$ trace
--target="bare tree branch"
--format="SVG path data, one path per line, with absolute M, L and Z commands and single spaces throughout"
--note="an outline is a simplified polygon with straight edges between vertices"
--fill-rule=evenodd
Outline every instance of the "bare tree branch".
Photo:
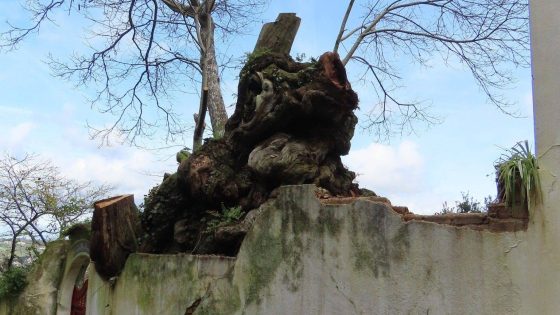
M 356 21 L 350 15 L 353 3 L 351 1 L 342 21 L 341 32 L 334 43 L 336 48 L 345 43 L 349 43 L 343 62 L 348 64 L 351 60 L 365 66 L 363 79 L 371 84 L 378 93 L 378 104 L 370 114 L 364 127 L 386 134 L 393 128 L 397 130 L 404 128 L 411 129 L 411 124 L 416 121 L 432 123 L 438 119 L 426 113 L 425 108 L 416 102 L 402 101 L 396 94 L 402 77 L 392 65 L 397 58 L 406 58 L 421 65 L 426 65 L 435 57 L 439 57 L 445 62 L 459 62 L 467 68 L 489 101 L 505 113 L 511 114 L 507 107 L 512 104 L 502 97 L 500 91 L 510 85 L 513 80 L 510 70 L 514 67 L 529 67 L 528 0 L 378 0 L 364 4 L 360 22 L 347 29 L 348 21 Z
M 9 29 L 0 35 L 0 47 L 8 50 L 13 49 L 23 40 L 39 30 L 57 11 L 66 10 L 69 14 L 80 15 L 91 24 L 89 28 L 89 54 L 75 55 L 68 60 L 61 60 L 51 57 L 48 62 L 56 76 L 74 81 L 78 86 L 89 85 L 98 90 L 91 100 L 93 108 L 114 116 L 113 122 L 107 126 L 92 128 L 92 135 L 100 138 L 103 143 L 108 143 L 113 134 L 135 144 L 138 138 L 152 137 L 162 127 L 166 132 L 166 140 L 173 140 L 188 130 L 178 114 L 171 91 L 199 93 L 203 75 L 209 75 L 209 111 L 214 130 L 223 129 L 227 116 L 219 83 L 219 70 L 214 49 L 214 30 L 219 30 L 222 37 L 227 38 L 243 32 L 247 24 L 253 22 L 267 0 L 209 0 L 205 1 L 185 0 L 27 0 L 25 4 L 30 16 L 30 24 L 24 27 L 9 25 Z
M 342 21 L 339 32 L 335 41 L 335 45 L 333 49 L 333 52 L 337 53 L 338 52 L 338 48 L 342 40 L 343 35 L 345 31 L 347 21 L 350 15 L 355 0 L 350 0 L 350 1 Z

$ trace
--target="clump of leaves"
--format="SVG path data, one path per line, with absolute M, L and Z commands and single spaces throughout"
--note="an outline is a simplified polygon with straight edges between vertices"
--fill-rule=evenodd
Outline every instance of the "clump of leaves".
M 518 143 L 510 149 L 508 149 L 497 162 L 495 166 L 498 172 L 498 180 L 502 183 L 504 191 L 504 200 L 509 207 L 513 204 L 516 195 L 521 196 L 520 201 L 523 203 L 527 202 L 528 205 L 542 203 L 542 193 L 538 168 L 539 170 L 537 158 L 532 153 L 529 147 L 527 139 Z M 520 185 L 520 191 L 516 191 Z
M 185 147 L 178 152 L 177 151 L 176 157 L 176 161 L 180 164 L 183 160 L 187 160 L 192 154 L 192 153 L 190 149 L 191 148 Z
M 216 211 L 208 211 L 207 213 L 214 217 L 208 221 L 206 232 L 210 233 L 216 231 L 216 229 L 220 227 L 229 225 L 236 222 L 240 220 L 244 213 L 240 206 L 226 208 L 222 202 L 221 208 L 222 208 L 220 212 Z
M 27 284 L 27 276 L 29 269 L 28 267 L 12 267 L 3 272 L 0 276 L 0 299 L 8 298 L 12 298 L 18 296 L 23 290 Z

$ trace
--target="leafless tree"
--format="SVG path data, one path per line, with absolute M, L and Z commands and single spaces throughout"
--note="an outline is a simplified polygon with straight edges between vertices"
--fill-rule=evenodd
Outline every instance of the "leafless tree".
M 365 70 L 362 77 L 374 86 L 379 100 L 365 126 L 380 136 L 387 136 L 393 130 L 402 131 L 411 127 L 412 123 L 416 121 L 433 122 L 435 118 L 428 113 L 419 102 L 405 101 L 398 97 L 396 91 L 402 78 L 392 63 L 392 57 L 403 56 L 424 66 L 435 56 L 441 57 L 445 63 L 458 61 L 468 68 L 476 81 L 491 103 L 495 104 L 501 110 L 508 113 L 508 102 L 499 92 L 512 81 L 511 70 L 513 66 L 529 66 L 529 45 L 528 0 L 381 0 L 363 1 L 360 9 L 361 17 L 354 17 L 355 0 L 350 0 L 334 45 L 334 52 L 343 51 L 343 63 L 356 62 Z
M 11 242 L 10 253 L 6 267 L 11 267 L 18 253 L 18 241 L 26 238 L 31 241 L 33 245 L 45 245 L 50 240 L 59 237 L 61 232 L 69 226 L 82 220 L 92 211 L 93 202 L 106 196 L 112 188 L 106 185 L 97 186 L 90 182 L 82 183 L 64 178 L 56 167 L 49 162 L 41 161 L 34 155 L 29 155 L 19 158 L 6 154 L 0 161 L 0 235 L 9 238 Z
M 100 111 L 113 114 L 116 118 L 113 124 L 106 128 L 94 130 L 94 134 L 105 140 L 114 132 L 125 135 L 130 142 L 134 143 L 137 137 L 150 135 L 154 127 L 166 126 L 168 138 L 182 133 L 185 129 L 169 101 L 169 91 L 184 88 L 185 84 L 193 83 L 200 86 L 201 96 L 207 91 L 206 104 L 201 101 L 197 124 L 202 126 L 207 106 L 214 136 L 219 138 L 223 133 L 227 116 L 220 88 L 220 74 L 215 47 L 215 30 L 224 37 L 243 31 L 265 4 L 265 0 L 44 0 L 26 0 L 26 7 L 32 16 L 30 24 L 22 27 L 13 25 L 2 36 L 2 45 L 7 49 L 13 48 L 31 34 L 37 32 L 45 22 L 51 21 L 56 11 L 66 10 L 70 14 L 80 14 L 91 22 L 91 55 L 74 55 L 69 63 L 52 58 L 50 63 L 56 74 L 62 77 L 76 79 L 79 85 L 93 83 L 99 89 L 93 101 Z M 154 108 L 158 118 L 151 119 Z

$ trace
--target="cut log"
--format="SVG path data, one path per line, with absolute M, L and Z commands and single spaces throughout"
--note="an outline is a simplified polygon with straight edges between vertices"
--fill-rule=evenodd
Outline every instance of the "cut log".
M 254 51 L 254 52 L 263 51 L 267 51 L 276 53 L 289 55 L 291 48 L 299 27 L 301 19 L 294 13 L 280 13 L 275 22 L 268 23 L 264 24 L 259 35 Z
M 137 248 L 137 236 L 140 232 L 139 227 L 140 226 L 138 209 L 136 208 L 133 195 L 124 195 L 98 201 L 94 205 L 94 211 L 92 221 L 92 233 L 90 245 L 90 258 L 94 262 L 96 270 L 103 278 L 107 280 L 118 275 L 124 267 L 127 258 L 129 254 L 135 252 Z

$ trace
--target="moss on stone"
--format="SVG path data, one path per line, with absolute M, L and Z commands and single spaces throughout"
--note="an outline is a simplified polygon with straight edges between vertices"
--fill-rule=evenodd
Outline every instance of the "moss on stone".
M 262 290 L 273 280 L 277 270 L 283 260 L 282 253 L 282 240 L 280 235 L 275 235 L 271 221 L 262 221 L 256 226 L 259 231 L 251 236 L 251 245 L 246 247 L 248 260 L 247 269 L 247 281 L 246 304 L 250 304 L 254 302 L 260 303 L 260 295 Z M 272 209 L 266 209 L 270 211 Z
M 390 265 L 387 259 L 386 255 L 387 249 L 379 244 L 368 244 L 367 242 L 352 242 L 354 250 L 354 266 L 358 271 L 369 270 L 377 279 L 380 275 L 387 276 L 389 271 Z
M 336 215 L 337 208 L 323 206 L 320 210 L 319 216 L 317 220 L 317 230 L 320 234 L 324 234 L 326 231 L 330 235 L 334 237 L 338 236 L 342 228 L 344 222 L 344 218 L 337 218 Z
M 354 262 L 354 266 L 357 271 L 369 270 L 376 278 L 381 275 L 385 276 L 389 273 L 390 264 L 388 259 L 389 247 L 389 242 L 386 237 L 386 231 L 378 229 L 385 226 L 384 221 L 386 219 L 385 212 L 378 212 L 370 217 L 357 217 L 359 212 L 353 211 L 349 213 L 354 229 L 351 238 Z M 378 227 L 373 229 L 370 227 Z
M 389 243 L 390 245 L 389 251 L 391 259 L 398 261 L 403 261 L 410 247 L 410 237 L 409 232 L 408 225 L 402 225 L 397 232 L 391 239 Z
M 154 272 L 160 272 L 162 269 L 155 269 L 151 268 L 140 259 L 142 258 L 138 255 L 130 255 L 127 260 L 126 265 L 126 276 L 124 273 L 118 281 L 126 281 L 126 277 L 134 277 L 139 285 L 137 288 L 138 300 L 139 305 L 142 310 L 147 311 L 153 303 L 154 294 L 152 289 L 153 287 L 150 279 L 153 275 Z
M 203 302 L 196 310 L 195 314 L 200 315 L 230 314 L 234 314 L 238 313 L 241 309 L 241 301 L 238 287 L 233 287 L 231 290 L 216 298 L 212 298 L 207 300 L 203 300 Z
M 179 300 L 183 296 L 190 296 L 195 294 L 197 286 L 199 280 L 195 273 L 196 265 L 196 258 L 193 256 L 187 257 L 180 255 L 152 255 L 134 254 L 129 256 L 123 273 L 117 281 L 130 281 L 139 285 L 135 286 L 138 305 L 144 312 L 148 312 L 153 309 L 157 299 L 154 283 L 154 281 L 177 281 L 174 285 L 179 286 L 176 299 Z M 188 281 L 181 281 L 185 279 Z
M 260 303 L 263 291 L 276 277 L 279 267 L 283 264 L 289 266 L 282 278 L 290 290 L 297 291 L 299 287 L 299 281 L 303 275 L 303 267 L 301 259 L 304 249 L 304 243 L 301 237 L 306 230 L 311 228 L 311 220 L 292 198 L 284 198 L 274 203 L 266 205 L 265 211 L 275 211 L 282 208 L 284 211 L 275 213 L 267 220 L 259 220 L 254 227 L 255 233 L 245 240 L 250 244 L 246 247 L 248 260 L 247 269 L 247 279 L 246 304 Z

